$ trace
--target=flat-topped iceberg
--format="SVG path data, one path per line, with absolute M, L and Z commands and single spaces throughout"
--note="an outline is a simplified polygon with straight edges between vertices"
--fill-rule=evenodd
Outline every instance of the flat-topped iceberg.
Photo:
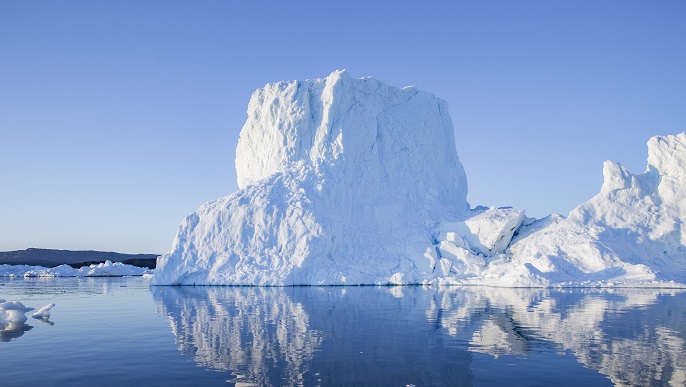
M 431 275 L 433 269 L 423 255 L 435 239 L 434 231 L 443 217 L 456 217 L 468 210 L 466 176 L 456 153 L 452 123 L 445 101 L 411 87 L 399 89 L 374 79 L 353 79 L 345 72 L 335 72 L 325 79 L 275 83 L 256 91 L 250 101 L 247 120 L 241 132 L 236 153 L 236 167 L 240 190 L 232 195 L 204 205 L 181 224 L 171 252 L 160 258 L 153 280 L 155 284 L 239 284 L 272 285 L 387 283 L 419 282 Z
M 239 192 L 206 204 L 182 221 L 170 252 L 158 258 L 153 285 L 233 285 L 476 284 L 499 286 L 683 286 L 686 236 L 680 225 L 686 217 L 686 207 L 679 199 L 685 197 L 686 135 L 656 137 L 649 142 L 649 168 L 643 175 L 633 175 L 617 164 L 605 163 L 605 182 L 599 195 L 574 210 L 567 219 L 556 214 L 540 220 L 526 218 L 524 211 L 511 208 L 471 208 L 466 200 L 468 182 L 456 152 L 454 133 L 446 102 L 431 94 L 409 87 L 399 89 L 372 78 L 354 79 L 340 70 L 323 79 L 274 83 L 256 91 L 250 100 L 247 120 L 241 132 L 236 152 L 236 164 Z

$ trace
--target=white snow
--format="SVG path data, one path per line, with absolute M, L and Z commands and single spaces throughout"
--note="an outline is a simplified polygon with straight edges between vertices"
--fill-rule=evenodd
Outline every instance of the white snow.
M 445 101 L 411 87 L 399 89 L 372 78 L 354 79 L 340 70 L 323 79 L 274 83 L 256 91 L 250 100 L 247 119 L 235 150 L 239 192 L 204 205 L 181 223 L 171 251 L 160 258 L 151 283 L 158 285 L 181 284 L 289 285 L 308 284 L 470 284 L 500 286 L 638 286 L 683 287 L 686 282 L 686 229 L 680 226 L 686 218 L 686 134 L 655 137 L 648 142 L 648 168 L 644 174 L 633 175 L 620 165 L 607 161 L 604 167 L 605 181 L 599 194 L 564 217 L 555 214 L 540 220 L 526 218 L 524 211 L 508 208 L 468 208 L 466 176 L 456 153 L 452 124 Z
M 0 276 L 7 277 L 83 277 L 106 276 L 140 276 L 146 274 L 151 274 L 152 270 L 121 263 L 108 261 L 103 263 L 90 265 L 75 269 L 68 265 L 61 265 L 56 267 L 50 268 L 40 266 L 20 265 L 0 265 Z

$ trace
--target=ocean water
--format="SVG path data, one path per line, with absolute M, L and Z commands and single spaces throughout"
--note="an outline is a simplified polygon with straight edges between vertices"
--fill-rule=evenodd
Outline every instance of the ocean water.
M 11 328 L 0 326 L 0 384 L 4 386 L 55 385 L 237 385 L 376 386 L 439 385 L 452 386 L 529 385 L 533 386 L 686 385 L 686 292 L 675 290 L 633 289 L 528 289 L 405 287 L 151 287 L 144 278 L 108 278 L 0 279 L 0 298 L 18 301 L 35 308 L 55 302 L 49 322 L 30 318 L 25 324 Z

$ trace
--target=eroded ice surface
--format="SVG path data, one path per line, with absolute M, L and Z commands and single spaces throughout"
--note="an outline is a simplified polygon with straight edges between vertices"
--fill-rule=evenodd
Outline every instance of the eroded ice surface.
M 274 83 L 254 92 L 235 153 L 239 192 L 206 204 L 182 221 L 170 252 L 159 258 L 153 284 L 219 284 L 278 285 L 321 284 L 463 284 L 501 286 L 639 286 L 686 287 L 686 231 L 680 228 L 686 217 L 686 134 L 655 137 L 648 142 L 648 170 L 635 176 L 618 164 L 605 162 L 605 181 L 598 195 L 571 212 L 567 218 L 555 214 L 540 220 L 527 218 L 524 211 L 511 208 L 468 208 L 466 177 L 455 150 L 455 137 L 445 101 L 411 87 L 400 89 L 370 78 L 354 79 L 340 70 L 323 79 Z

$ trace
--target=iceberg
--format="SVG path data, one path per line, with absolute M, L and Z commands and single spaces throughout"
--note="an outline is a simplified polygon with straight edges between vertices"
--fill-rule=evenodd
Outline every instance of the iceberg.
M 152 285 L 260 285 L 264 286 L 394 284 L 483 285 L 513 287 L 586 286 L 638 286 L 683 287 L 686 282 L 686 230 L 681 230 L 682 220 L 686 219 L 686 205 L 679 200 L 685 196 L 686 134 L 651 138 L 647 172 L 635 176 L 619 164 L 605 162 L 605 181 L 600 193 L 565 216 L 554 214 L 542 219 L 529 219 L 521 209 L 470 206 L 467 200 L 467 177 L 456 152 L 454 132 L 446 101 L 412 87 L 397 88 L 372 78 L 353 79 L 346 71 L 336 71 L 324 79 L 272 83 L 254 92 L 248 106 L 248 117 L 238 140 L 235 161 L 239 191 L 206 204 L 181 222 L 170 252 L 158 258 Z
M 574 285 L 582 283 L 606 286 L 648 286 L 683 287 L 686 282 L 686 230 L 681 227 L 686 218 L 686 134 L 653 137 L 648 142 L 648 166 L 643 174 L 633 174 L 619 164 L 607 160 L 603 167 L 604 181 L 599 194 L 574 209 L 566 219 L 559 216 L 545 221 L 545 225 L 537 226 L 536 222 L 529 226 L 535 228 L 510 245 L 510 254 L 520 265 L 527 261 L 531 273 L 537 273 L 540 279 L 539 285 L 557 284 Z
M 51 309 L 56 305 L 53 303 L 51 303 L 44 306 L 32 314 L 32 318 L 43 320 L 48 320 L 51 314 Z
M 65 264 L 50 268 L 41 266 L 23 265 L 10 265 L 4 264 L 0 265 L 0 277 L 96 277 L 119 276 L 142 276 L 147 274 L 151 274 L 153 270 L 147 268 L 143 268 L 118 262 L 112 262 L 108 260 L 103 263 L 93 264 L 76 269 L 70 266 Z
M 411 87 L 400 89 L 371 78 L 354 79 L 342 70 L 323 79 L 275 83 L 258 90 L 252 96 L 248 109 L 248 118 L 241 132 L 236 152 L 236 163 L 239 191 L 227 197 L 206 204 L 182 222 L 170 252 L 159 258 L 153 280 L 154 284 L 235 284 L 268 285 L 398 283 L 422 282 L 434 269 L 423 255 L 435 238 L 433 231 L 444 216 L 457 217 L 468 210 L 466 175 L 456 153 L 452 123 L 445 101 Z

